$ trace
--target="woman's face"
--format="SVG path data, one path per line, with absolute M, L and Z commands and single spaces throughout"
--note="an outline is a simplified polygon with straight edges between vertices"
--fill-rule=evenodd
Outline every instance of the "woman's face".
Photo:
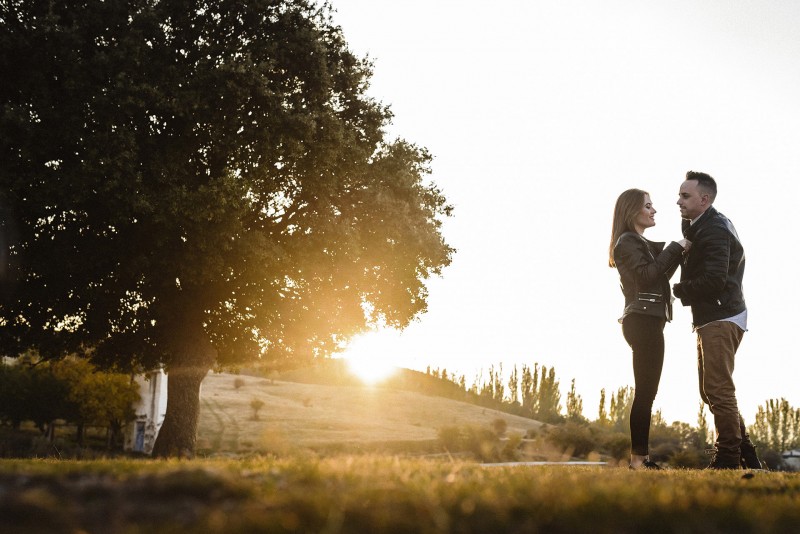
M 651 202 L 649 195 L 645 193 L 644 198 L 644 202 L 642 207 L 634 218 L 633 223 L 635 229 L 639 234 L 643 233 L 645 229 L 656 225 L 654 218 L 656 211 Z

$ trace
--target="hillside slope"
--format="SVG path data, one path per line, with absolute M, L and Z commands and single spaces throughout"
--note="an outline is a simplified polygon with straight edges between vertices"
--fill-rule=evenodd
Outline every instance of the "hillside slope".
M 542 425 L 537 421 L 458 401 L 403 390 L 351 385 L 341 386 L 297 383 L 221 373 L 210 373 L 204 381 L 201 390 L 201 407 L 198 431 L 198 448 L 202 450 L 239 452 L 339 446 L 344 448 L 383 443 L 434 441 L 441 427 L 471 425 L 486 428 L 499 418 L 507 422 L 507 434 L 523 434 Z M 255 400 L 263 402 L 256 420 L 250 403 Z M 237 379 L 244 384 L 236 388 Z

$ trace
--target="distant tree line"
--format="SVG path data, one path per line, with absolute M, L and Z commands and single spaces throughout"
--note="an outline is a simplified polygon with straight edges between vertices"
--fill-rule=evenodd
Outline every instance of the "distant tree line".
M 759 406 L 756 414 L 754 423 L 749 429 L 752 438 L 756 445 L 769 450 L 781 452 L 800 448 L 800 409 L 793 408 L 785 398 L 768 400 L 764 406 Z
M 507 382 L 505 382 L 502 364 L 489 366 L 488 377 L 484 377 L 483 371 L 479 372 L 468 388 L 464 375 L 449 374 L 447 370 L 428 367 L 425 374 L 453 383 L 465 394 L 478 404 L 549 423 L 557 423 L 563 421 L 560 386 L 553 367 L 548 368 L 535 363 L 533 367 L 526 365 L 519 367 L 515 365 Z M 569 407 L 573 407 L 574 402 L 583 403 L 580 399 L 570 399 Z
M 425 374 L 449 383 L 451 398 L 457 396 L 452 393 L 454 388 L 464 400 L 513 414 L 527 417 L 551 424 L 542 432 L 546 440 L 579 458 L 598 451 L 621 460 L 630 452 L 629 419 L 635 391 L 633 387 L 622 387 L 608 394 L 605 388 L 601 390 L 596 420 L 591 421 L 584 416 L 583 398 L 576 391 L 575 379 L 572 379 L 564 407 L 561 403 L 560 383 L 553 368 L 536 364 L 530 365 L 514 366 L 506 382 L 502 364 L 489 366 L 487 375 L 480 371 L 471 384 L 467 385 L 465 376 L 428 366 Z M 700 400 L 695 427 L 679 420 L 668 425 L 660 409 L 654 412 L 651 423 L 651 457 L 674 466 L 689 467 L 701 467 L 709 461 L 705 451 L 714 443 L 713 428 L 710 424 L 706 405 Z M 772 469 L 786 469 L 782 456 L 783 451 L 800 448 L 800 409 L 794 409 L 785 398 L 768 400 L 764 406 L 759 406 L 753 425 L 748 428 L 751 438 L 759 448 L 759 453 Z
M 565 407 L 561 402 L 560 382 L 556 376 L 555 368 L 535 363 L 531 366 L 525 364 L 513 367 L 506 383 L 502 364 L 491 365 L 488 370 L 488 376 L 484 376 L 483 369 L 478 373 L 471 384 L 467 386 L 465 375 L 457 375 L 444 369 L 427 367 L 426 374 L 455 384 L 460 390 L 474 398 L 481 400 L 481 404 L 489 405 L 507 412 L 527 417 L 548 423 L 560 423 L 566 421 L 588 421 L 583 414 L 584 403 L 581 395 L 576 392 L 575 379 L 572 379 L 570 389 L 567 393 Z M 601 390 L 600 402 L 597 422 L 619 428 L 627 427 L 634 389 L 630 387 L 622 387 L 606 401 L 606 389 Z
M 12 365 L 0 363 L 0 422 L 17 430 L 25 423 L 32 423 L 42 434 L 52 440 L 59 421 L 76 427 L 76 440 L 79 445 L 83 445 L 86 426 L 106 427 L 107 431 L 107 444 L 109 448 L 119 443 L 124 426 L 135 418 L 134 404 L 139 400 L 139 387 L 129 374 L 100 372 L 87 360 L 76 358 L 68 358 L 57 361 L 36 362 L 29 358 L 21 358 L 19 362 Z

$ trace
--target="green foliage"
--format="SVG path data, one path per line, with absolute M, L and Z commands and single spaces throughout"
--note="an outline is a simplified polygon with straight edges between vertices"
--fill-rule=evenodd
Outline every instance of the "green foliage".
M 505 435 L 507 430 L 508 424 L 506 420 L 502 418 L 496 418 L 492 423 L 492 427 L 495 433 L 499 438 Z
M 76 410 L 69 398 L 69 384 L 56 376 L 48 365 L 10 365 L 0 364 L 0 414 L 0 420 L 11 424 L 13 428 L 18 428 L 23 421 L 32 421 L 41 432 L 45 432 L 52 421 L 60 418 L 65 419 L 74 418 Z
M 520 404 L 519 399 L 519 373 L 516 365 L 515 365 L 510 375 L 508 383 L 509 400 L 512 405 L 516 405 Z
M 501 362 L 496 370 L 494 365 L 490 365 L 488 372 L 489 376 L 487 382 L 479 381 L 478 389 L 479 388 L 478 394 L 482 397 L 486 399 L 497 403 L 501 403 L 505 401 L 505 387 L 503 383 L 503 367 Z M 447 377 L 441 377 L 445 379 Z
M 18 428 L 21 422 L 31 418 L 28 410 L 29 396 L 33 388 L 30 382 L 32 375 L 29 369 L 20 365 L 15 366 L 0 364 L 0 421 L 6 424 L 11 424 L 14 428 Z
M 556 378 L 554 367 L 549 369 L 536 363 L 532 369 L 523 364 L 521 373 L 515 365 L 506 386 L 504 379 L 502 364 L 489 366 L 488 379 L 484 379 L 482 369 L 468 389 L 463 374 L 457 380 L 455 372 L 448 376 L 438 369 L 427 368 L 426 374 L 451 383 L 459 389 L 464 400 L 503 411 L 549 423 L 563 422 L 560 387 L 560 383 Z M 582 407 L 582 400 L 575 394 L 576 406 Z
M 585 421 L 585 417 L 583 415 L 583 401 L 581 396 L 576 392 L 575 385 L 575 379 L 573 378 L 571 383 L 571 387 L 568 393 L 566 406 L 567 414 L 567 419 L 580 422 Z
M 101 372 L 85 359 L 69 358 L 61 361 L 40 363 L 34 367 L 19 365 L 0 365 L 0 400 L 6 400 L 6 395 L 13 396 L 13 402 L 0 402 L 0 419 L 17 428 L 22 421 L 33 421 L 43 433 L 54 420 L 61 419 L 80 426 L 89 425 L 110 427 L 115 434 L 119 433 L 123 425 L 135 418 L 133 404 L 139 400 L 139 387 L 127 374 Z
M 486 462 L 511 461 L 517 459 L 521 442 L 521 436 L 512 436 L 504 440 L 500 437 L 506 432 L 499 433 L 498 428 L 498 419 L 490 427 L 485 428 L 468 425 L 464 426 L 447 426 L 439 429 L 438 435 L 439 443 L 444 450 L 451 454 L 466 452 L 479 461 Z
M 385 140 L 392 111 L 366 93 L 373 66 L 353 55 L 331 17 L 332 7 L 307 0 L 255 1 L 213 0 L 193 7 L 180 0 L 90 0 L 83 2 L 4 2 L 0 6 L 0 79 L 14 81 L 0 85 L 0 188 L 9 212 L 15 213 L 16 237 L 10 248 L 18 284 L 0 303 L 0 345 L 12 356 L 34 346 L 47 358 L 90 353 L 96 362 L 133 368 L 167 364 L 172 392 L 160 438 L 174 442 L 159 450 L 192 450 L 200 380 L 210 367 L 257 360 L 280 368 L 333 352 L 345 338 L 378 324 L 402 328 L 427 309 L 426 280 L 449 264 L 454 250 L 443 241 L 440 224 L 452 212 L 441 191 L 429 179 L 431 154 L 403 139 Z
M 599 407 L 598 414 L 597 423 L 602 425 L 606 425 L 610 424 L 608 413 L 606 407 L 606 391 L 604 387 L 600 393 Z
M 100 372 L 87 360 L 70 358 L 50 364 L 51 371 L 56 378 L 66 384 L 68 390 L 67 403 L 72 413 L 64 419 L 81 424 L 101 425 L 112 424 L 118 426 L 133 420 L 135 416 L 133 405 L 139 400 L 138 385 L 132 380 L 130 375 L 116 373 Z
M 671 452 L 668 458 L 669 466 L 673 468 L 696 469 L 701 469 L 707 466 L 711 462 L 711 457 L 702 450 L 698 449 L 679 449 Z M 661 459 L 650 455 L 657 460 Z
M 548 370 L 546 366 L 539 368 L 539 364 L 535 362 L 533 371 L 527 365 L 522 365 L 522 377 L 520 381 L 523 413 L 537 420 L 550 423 L 562 421 L 560 400 L 561 394 L 559 389 L 560 385 L 555 376 L 555 370 L 553 366 Z
M 706 404 L 701 400 L 699 403 L 697 422 L 698 444 L 699 447 L 708 447 L 714 441 L 713 436 L 713 431 L 709 426 L 705 410 Z
M 598 452 L 601 444 L 598 439 L 599 435 L 589 425 L 583 424 L 573 421 L 569 421 L 559 425 L 552 425 L 548 427 L 545 439 L 563 453 L 564 456 L 570 457 L 586 458 L 591 452 Z
M 634 389 L 631 387 L 620 387 L 615 395 L 611 397 L 607 414 L 607 423 L 613 426 L 616 431 L 626 431 L 629 427 L 630 414 L 634 396 Z M 606 412 L 604 407 L 605 401 L 605 390 L 601 390 L 601 397 L 600 416 L 603 417 Z
M 672 467 L 696 468 L 706 466 L 710 460 L 705 453 L 706 442 L 701 429 L 693 428 L 689 424 L 681 422 L 674 422 L 668 426 L 662 419 L 659 423 L 654 421 L 651 425 L 650 440 L 650 458 L 658 462 L 667 463 Z
M 341 338 L 377 323 L 403 327 L 427 307 L 424 280 L 448 265 L 453 250 L 442 241 L 440 220 L 451 212 L 438 188 L 425 180 L 431 157 L 426 151 L 402 140 L 386 142 L 383 134 L 392 112 L 366 94 L 372 65 L 353 56 L 326 8 L 304 0 L 251 3 L 218 0 L 193 9 L 173 0 L 128 2 L 92 0 L 81 4 L 27 2 L 4 7 L 0 21 L 4 54 L 0 55 L 0 79 L 15 81 L 0 93 L 0 186 L 18 219 L 19 237 L 13 248 L 24 282 L 0 310 L 6 346 L 13 355 L 36 343 L 48 357 L 91 347 L 98 360 L 172 362 L 191 320 L 211 338 L 220 363 L 256 357 L 278 360 L 288 355 L 307 356 L 333 350 Z
M 629 432 L 622 432 L 611 429 L 604 433 L 600 434 L 598 449 L 612 458 L 619 461 L 623 461 L 630 458 L 631 441 Z
M 573 421 L 568 420 L 566 423 L 548 426 L 544 432 L 545 440 L 568 456 L 585 459 L 596 454 L 625 464 L 630 454 L 630 434 L 628 429 L 619 429 L 614 425 L 599 422 Z M 709 461 L 704 452 L 705 444 L 701 438 L 698 430 L 685 423 L 677 422 L 667 425 L 657 412 L 652 419 L 650 437 L 650 457 L 655 461 L 673 467 L 695 468 L 705 466 Z
M 250 406 L 253 411 L 253 420 L 259 420 L 259 416 L 258 414 L 261 409 L 264 405 L 264 402 L 257 398 L 250 401 Z
M 800 409 L 793 408 L 785 398 L 779 399 L 769 399 L 764 406 L 759 406 L 755 418 L 754 424 L 748 429 L 752 440 L 758 446 L 780 452 L 791 449 L 800 448 Z

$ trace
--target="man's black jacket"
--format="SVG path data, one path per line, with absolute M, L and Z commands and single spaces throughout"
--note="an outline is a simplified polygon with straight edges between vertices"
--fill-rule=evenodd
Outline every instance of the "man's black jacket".
M 692 226 L 688 221 L 683 221 L 683 235 L 692 243 L 689 252 L 685 255 L 681 270 L 680 282 L 673 286 L 673 294 L 679 298 L 684 306 L 691 306 L 694 326 L 701 326 L 712 321 L 733 317 L 746 309 L 742 288 L 745 260 L 744 251 L 734 227 L 730 220 L 712 206 L 703 213 Z

